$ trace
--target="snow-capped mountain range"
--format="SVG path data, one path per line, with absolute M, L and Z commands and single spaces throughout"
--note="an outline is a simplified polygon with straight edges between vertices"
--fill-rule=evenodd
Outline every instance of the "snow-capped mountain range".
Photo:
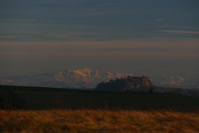
M 94 88 L 98 85 L 97 84 L 103 81 L 108 81 L 111 79 L 120 78 L 130 76 L 134 76 L 133 74 L 129 73 L 124 73 L 102 72 L 98 70 L 94 70 L 89 68 L 83 68 L 85 69 L 70 70 L 66 70 L 56 73 L 47 73 L 34 75 L 16 76 L 4 77 L 0 77 L 0 84 L 3 85 L 10 85 L 31 86 L 52 87 L 57 87 L 66 88 L 70 87 L 71 88 Z M 173 76 L 161 74 L 159 75 L 154 75 L 150 76 L 154 84 L 155 85 L 169 87 L 173 87 L 192 88 L 199 88 L 199 84 L 197 81 L 198 77 L 195 77 L 191 79 L 190 77 L 174 76 Z

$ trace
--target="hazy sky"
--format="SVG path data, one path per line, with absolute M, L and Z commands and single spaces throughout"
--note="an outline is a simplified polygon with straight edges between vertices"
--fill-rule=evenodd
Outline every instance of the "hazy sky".
M 151 73 L 166 73 L 177 74 L 181 73 L 199 74 L 198 68 L 199 66 L 199 0 L 0 0 L 0 75 L 31 74 L 31 73 L 52 72 L 60 71 L 66 69 L 74 69 L 88 67 L 105 71 L 110 71 L 129 72 L 143 75 Z

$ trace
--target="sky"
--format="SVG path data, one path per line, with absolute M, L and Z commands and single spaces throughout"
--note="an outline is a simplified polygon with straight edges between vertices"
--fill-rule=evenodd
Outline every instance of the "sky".
M 199 66 L 199 0 L 0 0 L 0 75 L 19 75 L 34 74 L 48 72 L 57 72 L 66 69 L 78 69 L 87 67 L 104 71 L 121 72 L 127 72 L 141 75 L 162 73 L 181 74 L 199 74 L 198 68 Z

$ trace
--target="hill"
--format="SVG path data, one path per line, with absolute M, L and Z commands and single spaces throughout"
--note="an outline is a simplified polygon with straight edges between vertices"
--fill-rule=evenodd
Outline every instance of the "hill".
M 113 91 L 126 91 L 143 92 L 148 92 L 153 91 L 152 88 L 153 90 L 153 85 L 151 79 L 147 77 L 141 76 L 143 77 L 139 77 L 130 76 L 123 78 L 118 78 L 114 80 L 110 80 L 109 82 L 103 82 L 97 85 L 96 90 Z
M 97 85 L 95 89 L 95 90 L 100 91 L 123 91 L 140 92 L 144 92 L 160 94 L 171 94 L 188 96 L 199 97 L 199 89 L 187 89 L 168 87 L 161 87 L 153 85 L 152 80 L 149 78 L 144 76 L 140 77 L 130 76 L 126 76 L 128 77 L 121 78 L 117 78 L 114 80 L 110 80 L 107 82 L 102 82 Z
M 13 109 L 18 108 L 27 110 L 34 109 L 40 110 L 47 109 L 108 109 L 113 110 L 117 109 L 138 110 L 167 110 L 187 112 L 187 111 L 191 112 L 199 110 L 199 97 L 193 97 L 185 96 L 170 94 L 159 94 L 147 93 L 125 92 L 121 92 L 99 91 L 83 90 L 65 89 L 53 88 L 31 87 L 9 86 L 0 86 L 0 100 L 1 108 L 8 109 Z

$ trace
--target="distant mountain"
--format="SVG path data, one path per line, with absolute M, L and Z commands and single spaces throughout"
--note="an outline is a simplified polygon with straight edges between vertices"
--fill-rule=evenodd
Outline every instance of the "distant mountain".
M 15 85 L 32 86 L 51 87 L 60 87 L 83 88 L 92 88 L 96 87 L 97 84 L 102 81 L 108 81 L 111 79 L 126 77 L 126 76 L 131 75 L 132 77 L 132 74 L 122 73 L 102 72 L 101 72 L 98 70 L 93 70 L 89 68 L 83 68 L 85 69 L 71 70 L 66 70 L 56 73 L 47 73 L 36 75 L 17 76 L 7 77 L 0 78 L 0 84 L 7 85 Z
M 157 86 L 173 87 L 184 88 L 194 88 L 199 89 L 199 75 L 187 75 L 187 74 L 182 76 L 180 75 L 174 75 L 164 74 L 160 74 L 158 75 L 153 75 L 151 76 L 153 80 L 153 83 Z
M 0 84 L 5 85 L 10 85 L 31 86 L 52 87 L 59 87 L 64 88 L 68 87 L 73 88 L 94 88 L 98 85 L 97 84 L 103 81 L 107 81 L 112 80 L 118 78 L 118 79 L 123 78 L 129 76 L 133 76 L 133 74 L 131 73 L 124 73 L 116 72 L 118 73 L 108 72 L 102 72 L 98 70 L 94 70 L 89 68 L 83 68 L 85 69 L 69 70 L 65 70 L 60 72 L 54 73 L 45 73 L 41 74 L 33 75 L 16 76 L 0 77 Z M 192 88 L 199 88 L 199 81 L 198 83 L 199 76 L 189 76 L 189 75 L 185 77 L 181 76 L 173 76 L 162 74 L 158 75 L 152 75 L 148 76 L 152 79 L 154 85 L 159 86 L 173 87 Z

